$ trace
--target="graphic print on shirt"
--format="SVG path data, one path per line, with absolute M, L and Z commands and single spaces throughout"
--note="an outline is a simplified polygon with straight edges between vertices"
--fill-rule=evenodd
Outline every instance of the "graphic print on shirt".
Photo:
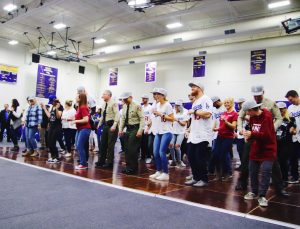
M 252 127 L 252 131 L 255 132 L 260 132 L 261 126 L 261 124 L 253 124 Z

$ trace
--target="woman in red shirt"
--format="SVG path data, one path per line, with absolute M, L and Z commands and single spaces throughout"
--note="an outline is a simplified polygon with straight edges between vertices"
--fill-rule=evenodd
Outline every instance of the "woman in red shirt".
M 224 104 L 226 111 L 221 115 L 220 120 L 220 124 L 219 128 L 214 128 L 214 131 L 218 131 L 218 134 L 213 152 L 213 159 L 216 166 L 216 180 L 226 179 L 232 177 L 231 165 L 231 161 L 229 153 L 231 151 L 234 138 L 234 132 L 236 128 L 237 123 L 238 113 L 234 109 L 234 98 L 228 98 L 224 100 Z
M 91 131 L 90 120 L 90 116 L 88 107 L 87 102 L 87 98 L 86 94 L 79 94 L 77 98 L 78 108 L 75 116 L 75 120 L 74 123 L 76 124 L 77 130 L 76 147 L 79 153 L 80 157 L 80 164 L 74 168 L 77 170 L 84 170 L 88 168 L 87 166 L 86 155 L 90 152 L 86 152 L 85 145 L 88 144 L 89 138 Z

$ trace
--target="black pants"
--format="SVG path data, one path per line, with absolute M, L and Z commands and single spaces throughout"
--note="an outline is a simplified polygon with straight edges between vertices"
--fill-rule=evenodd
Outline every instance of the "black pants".
M 3 123 L 1 124 L 0 135 L 0 142 L 3 141 L 3 135 L 5 130 L 6 130 L 7 136 L 7 141 L 10 141 L 11 137 L 10 132 L 10 125 L 8 124 Z
M 148 152 L 150 156 L 149 157 L 149 158 L 153 157 L 154 159 L 153 152 L 153 147 L 155 135 L 153 135 L 152 133 L 148 135 Z
M 292 144 L 291 142 L 281 141 L 277 141 L 278 157 L 278 160 L 280 167 L 282 175 L 283 181 L 288 181 L 288 162 L 289 154 L 292 149 Z
M 184 137 L 183 141 L 181 145 L 181 160 L 183 160 L 183 157 L 186 153 L 187 155 L 187 138 Z
M 207 169 L 207 157 L 208 143 L 207 141 L 196 144 L 188 143 L 187 148 L 189 162 L 192 170 L 193 178 L 194 180 L 199 181 L 201 180 L 205 182 L 208 182 Z
M 107 159 L 107 163 L 112 164 L 114 163 L 114 150 L 115 144 L 117 140 L 118 136 L 118 128 L 113 132 L 111 132 L 111 126 L 107 125 L 103 127 L 103 131 L 101 137 L 101 141 L 99 153 L 100 154 L 99 157 L 98 161 L 102 164 L 104 164 L 106 161 Z
M 236 140 L 236 144 L 239 157 L 239 158 L 242 163 L 243 153 L 245 142 L 244 138 L 240 139 L 237 138 Z
M 64 135 L 63 137 L 63 130 L 62 127 L 59 133 L 58 138 L 57 140 L 59 144 L 61 149 L 66 150 L 65 143 L 64 145 L 63 139 Z
M 151 155 L 149 151 L 148 144 L 149 136 L 150 135 L 146 134 L 143 133 L 141 141 L 141 159 L 151 158 Z
M 75 143 L 75 141 L 76 129 L 75 129 L 65 128 L 67 129 L 63 129 L 65 143 L 66 143 L 67 152 L 69 152 L 70 153 L 72 149 L 72 145 L 76 144 Z
M 48 131 L 48 146 L 50 150 L 52 160 L 53 159 L 59 159 L 59 157 L 58 150 L 56 146 L 56 142 L 57 142 L 60 136 L 62 131 L 62 127 L 60 126 L 51 126 Z
M 14 145 L 14 146 L 18 146 L 18 140 L 19 134 L 21 127 L 21 126 L 15 129 L 11 126 L 10 131 L 11 135 L 11 139 Z
M 291 169 L 291 175 L 293 179 L 297 180 L 299 179 L 298 164 L 298 156 L 300 149 L 300 144 L 297 140 L 297 142 L 292 143 L 292 147 L 289 154 L 289 161 Z

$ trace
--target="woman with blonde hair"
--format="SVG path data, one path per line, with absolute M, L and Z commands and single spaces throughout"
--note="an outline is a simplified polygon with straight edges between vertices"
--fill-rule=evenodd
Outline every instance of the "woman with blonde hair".
M 212 160 L 214 160 L 216 167 L 216 180 L 226 179 L 232 177 L 231 166 L 231 162 L 229 152 L 231 151 L 235 134 L 235 131 L 237 123 L 238 113 L 234 109 L 234 98 L 227 98 L 224 100 L 224 104 L 226 111 L 221 114 L 220 120 L 220 124 L 219 128 L 214 128 L 214 131 L 218 131 L 218 134 L 213 152 L 213 156 Z

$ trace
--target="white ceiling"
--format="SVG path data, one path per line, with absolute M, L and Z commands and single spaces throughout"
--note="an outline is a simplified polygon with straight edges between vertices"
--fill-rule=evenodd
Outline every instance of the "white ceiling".
M 162 38 L 168 35 L 180 33 L 184 32 L 203 31 L 214 28 L 230 29 L 237 23 L 250 21 L 255 19 L 264 18 L 296 11 L 300 15 L 300 0 L 291 0 L 291 5 L 273 10 L 268 9 L 267 5 L 271 0 L 244 0 L 237 2 L 229 2 L 226 0 L 204 0 L 196 2 L 161 6 L 158 6 L 145 10 L 145 13 L 135 12 L 124 3 L 118 3 L 118 0 L 44 0 L 44 5 L 40 6 L 40 0 L 2 0 L 0 3 L 0 15 L 1 21 L 8 21 L 0 25 L 0 38 L 7 40 L 14 39 L 33 48 L 38 46 L 38 37 L 41 36 L 36 28 L 40 26 L 42 32 L 49 42 L 52 32 L 57 32 L 49 23 L 52 21 L 63 22 L 70 27 L 69 33 L 69 37 L 77 41 L 81 41 L 81 51 L 83 55 L 91 54 L 92 43 L 91 38 L 94 37 L 107 39 L 107 43 L 96 45 L 94 53 L 98 55 L 93 58 L 93 62 L 104 62 L 118 59 L 163 52 L 168 52 L 188 48 L 199 47 L 199 43 L 173 46 L 175 44 L 160 44 L 157 39 L 148 49 L 143 49 L 143 44 L 150 41 L 154 38 Z M 28 5 L 28 10 L 25 14 L 23 10 L 19 10 L 19 15 L 11 19 L 3 9 L 3 5 L 12 2 L 20 6 L 21 4 Z M 279 36 L 283 35 L 278 30 L 262 32 L 256 35 L 258 39 L 270 36 Z M 184 25 L 181 29 L 169 30 L 164 25 L 179 21 Z M 104 50 L 103 47 L 115 47 L 113 55 L 108 55 L 100 56 L 99 52 Z M 130 44 L 140 44 L 142 48 L 135 52 L 130 51 L 126 52 L 126 48 L 131 47 Z M 64 43 L 57 33 L 56 34 L 54 40 L 55 47 L 61 47 Z M 42 39 L 41 51 L 45 51 L 51 49 L 46 45 L 46 41 Z M 232 38 L 238 41 L 250 39 L 242 33 L 241 36 Z M 33 43 L 32 45 L 23 34 L 28 31 L 28 36 Z M 69 43 L 69 50 L 74 51 L 71 43 Z M 219 38 L 214 41 L 210 40 L 211 43 L 218 43 Z M 59 31 L 64 38 L 65 31 Z

